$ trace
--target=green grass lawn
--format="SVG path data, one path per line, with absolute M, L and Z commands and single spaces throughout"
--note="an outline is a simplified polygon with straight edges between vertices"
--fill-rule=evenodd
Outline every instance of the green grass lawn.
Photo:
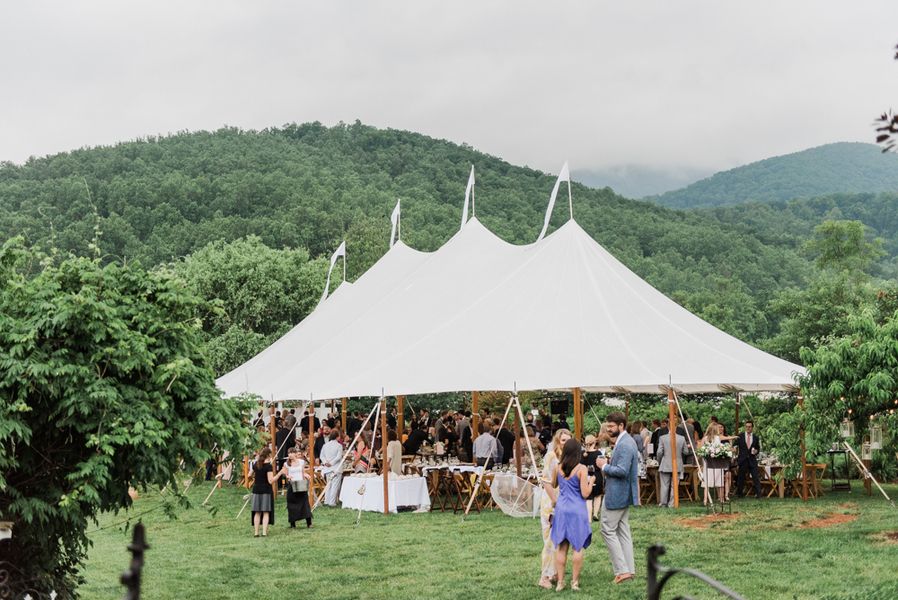
M 537 588 L 541 542 L 538 520 L 509 518 L 496 510 L 470 516 L 465 522 L 450 513 L 384 515 L 364 512 L 358 528 L 354 511 L 326 508 L 316 509 L 313 529 L 288 530 L 283 499 L 278 500 L 277 524 L 266 538 L 253 538 L 246 512 L 236 521 L 244 490 L 226 486 L 212 497 L 216 512 L 199 507 L 211 484 L 196 484 L 190 494 L 195 507 L 171 521 L 157 511 L 143 515 L 151 548 L 146 555 L 143 595 L 147 599 L 284 598 L 285 594 L 321 598 L 505 598 L 572 597 L 574 592 L 558 594 Z M 703 507 L 687 504 L 677 512 L 652 507 L 633 509 L 631 515 L 638 574 L 637 582 L 613 587 L 611 567 L 598 528 L 594 527 L 594 543 L 587 551 L 580 595 L 595 598 L 645 598 L 645 548 L 656 542 L 667 546 L 666 565 L 698 568 L 750 599 L 898 599 L 898 540 L 890 541 L 885 533 L 898 531 L 898 513 L 881 496 L 865 497 L 855 484 L 855 493 L 831 493 L 822 499 L 804 504 L 796 499 L 734 502 L 734 518 L 708 522 Z M 102 517 L 100 528 L 89 535 L 94 543 L 84 574 L 87 582 L 80 591 L 85 599 L 121 598 L 123 591 L 117 579 L 130 560 L 125 550 L 131 536 L 118 525 L 123 515 Z M 698 598 L 720 597 L 678 575 L 665 597 L 686 593 Z M 802 523 L 830 517 L 849 521 L 818 528 L 801 528 Z M 133 513 L 146 511 L 158 503 L 151 493 L 135 502 Z M 886 489 L 898 498 L 898 485 Z

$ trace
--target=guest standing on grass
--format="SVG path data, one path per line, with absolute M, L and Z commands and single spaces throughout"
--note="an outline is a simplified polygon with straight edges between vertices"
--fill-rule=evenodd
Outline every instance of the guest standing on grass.
M 556 467 L 554 479 L 558 482 L 558 491 L 550 487 L 550 493 L 555 503 L 551 532 L 551 540 L 557 547 L 555 562 L 557 577 L 556 592 L 565 588 L 564 577 L 565 567 L 569 548 L 573 551 L 571 589 L 580 590 L 579 579 L 583 561 L 583 551 L 590 545 L 592 532 L 585 499 L 592 493 L 594 477 L 589 475 L 586 467 L 580 464 L 582 452 L 580 444 L 577 440 L 569 439 L 564 444 L 560 461 Z
M 593 435 L 587 435 L 584 441 L 584 445 L 581 458 L 581 464 L 586 466 L 591 475 L 595 475 L 596 464 L 595 461 L 601 454 L 598 445 L 599 441 L 597 437 Z M 601 504 L 601 497 L 603 493 L 603 478 L 600 473 L 595 479 L 592 492 L 586 500 L 587 510 L 591 521 L 599 521 L 598 515 Z
M 290 528 L 295 528 L 297 521 L 305 519 L 307 528 L 312 528 L 312 513 L 309 500 L 308 488 L 309 474 L 307 470 L 307 463 L 296 448 L 292 448 L 288 453 L 288 458 L 286 466 L 288 484 L 286 492 L 286 503 Z M 296 486 L 294 482 L 301 482 Z
M 677 486 L 684 472 L 684 465 L 688 450 L 686 438 L 681 433 L 681 429 L 677 428 L 676 440 L 677 460 L 677 475 L 673 475 L 673 455 L 669 433 L 660 437 L 656 456 L 659 463 L 659 472 L 660 488 L 658 500 L 659 506 L 674 507 L 673 486 Z
M 322 468 L 322 473 L 327 481 L 325 490 L 324 503 L 329 506 L 336 506 L 342 482 L 342 469 L 344 456 L 343 453 L 344 448 L 340 441 L 341 433 L 339 427 L 331 430 L 328 441 L 323 446 L 318 458 Z
M 281 476 L 286 474 L 286 467 L 274 473 L 272 463 L 273 459 L 270 447 L 265 447 L 260 451 L 254 466 L 254 482 L 251 499 L 251 521 L 254 527 L 254 537 L 259 537 L 261 528 L 261 534 L 264 538 L 267 535 L 269 525 L 274 525 L 274 502 L 272 484 Z
M 609 552 L 615 577 L 614 584 L 635 578 L 635 566 L 631 534 L 628 519 L 630 505 L 639 505 L 638 468 L 638 460 L 636 443 L 626 431 L 627 420 L 623 413 L 611 412 L 606 419 L 605 430 L 614 442 L 614 450 L 610 462 L 602 456 L 597 459 L 596 464 L 604 476 L 604 499 L 601 511 L 601 532 Z
M 737 436 L 735 442 L 738 453 L 737 459 L 738 469 L 736 488 L 736 495 L 740 498 L 744 497 L 744 486 L 746 474 L 750 473 L 754 486 L 755 495 L 757 499 L 762 499 L 757 459 L 761 449 L 760 440 L 753 430 L 753 422 L 750 420 L 745 422 L 745 432 Z
M 556 487 L 556 481 L 554 477 L 564 444 L 573 437 L 568 429 L 558 429 L 549 442 L 549 448 L 543 460 L 543 470 L 541 476 L 541 481 L 544 492 L 540 500 L 540 521 L 544 545 L 541 555 L 541 576 L 538 585 L 546 589 L 551 589 L 552 583 L 556 578 L 555 555 L 557 549 L 551 538 L 551 526 L 554 509 L 554 502 L 552 494 L 557 494 Z

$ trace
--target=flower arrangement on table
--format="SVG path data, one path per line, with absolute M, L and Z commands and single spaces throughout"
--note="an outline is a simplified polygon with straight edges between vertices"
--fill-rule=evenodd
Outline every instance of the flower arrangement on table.
M 706 459 L 710 458 L 714 459 L 719 458 L 731 458 L 734 456 L 732 446 L 718 442 L 711 442 L 703 445 L 697 449 L 698 456 Z

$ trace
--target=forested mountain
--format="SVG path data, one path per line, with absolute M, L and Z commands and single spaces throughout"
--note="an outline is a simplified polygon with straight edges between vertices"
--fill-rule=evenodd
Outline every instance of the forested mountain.
M 646 199 L 668 207 L 683 208 L 733 205 L 749 201 L 772 201 L 814 197 L 839 193 L 849 193 L 898 191 L 898 155 L 891 153 L 883 154 L 876 145 L 861 143 L 833 143 L 791 154 L 770 158 L 716 174 L 686 187 Z
M 433 251 L 458 230 L 465 183 L 471 163 L 477 170 L 476 215 L 499 236 L 516 244 L 535 241 L 555 176 L 515 166 L 467 147 L 408 132 L 375 129 L 359 123 L 330 127 L 312 123 L 256 131 L 231 129 L 181 134 L 75 151 L 0 167 L 0 237 L 24 234 L 30 242 L 85 254 L 98 226 L 100 251 L 109 260 L 138 259 L 150 266 L 188 255 L 217 240 L 231 241 L 256 234 L 267 247 L 306 249 L 311 256 L 326 256 L 346 237 L 349 279 L 354 279 L 387 250 L 390 213 L 398 197 L 403 199 L 402 238 L 413 247 Z M 574 215 L 585 230 L 649 282 L 710 321 L 743 338 L 759 342 L 776 332 L 776 318 L 766 310 L 769 301 L 780 289 L 802 285 L 813 269 L 809 260 L 796 252 L 794 239 L 761 239 L 756 233 L 712 215 L 680 212 L 577 185 L 573 186 Z M 568 218 L 565 202 L 554 213 L 552 229 Z
M 767 202 L 750 202 L 732 206 L 698 209 L 694 211 L 717 219 L 722 225 L 731 226 L 760 239 L 764 243 L 800 249 L 803 243 L 811 237 L 816 226 L 827 220 L 854 220 L 862 222 L 868 229 L 868 238 L 880 238 L 885 256 L 874 267 L 874 273 L 883 277 L 895 278 L 898 274 L 898 191 L 888 193 L 836 194 L 814 198 Z

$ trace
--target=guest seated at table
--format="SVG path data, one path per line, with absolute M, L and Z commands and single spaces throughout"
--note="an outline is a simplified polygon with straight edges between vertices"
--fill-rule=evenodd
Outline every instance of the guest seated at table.
M 354 473 L 367 473 L 369 470 L 371 460 L 372 462 L 371 452 L 368 445 L 366 435 L 362 434 L 359 438 L 353 451 L 353 457 L 351 465 Z
M 530 449 L 532 449 L 534 458 L 543 454 L 544 449 L 535 434 L 531 425 L 527 425 L 525 428 L 520 430 L 518 444 L 521 450 L 521 454 L 520 458 L 522 469 L 527 470 L 531 467 L 531 460 Z M 512 459 L 516 464 L 518 459 L 517 454 L 517 446 L 513 446 L 512 451 Z
M 457 454 L 457 449 L 458 437 L 456 433 L 455 422 L 454 417 L 447 412 L 442 421 L 443 425 L 440 430 L 440 433 L 437 437 L 437 441 L 442 442 L 445 448 L 447 454 Z
M 403 449 L 403 453 L 409 455 L 413 455 L 418 453 L 421 446 L 427 438 L 427 434 L 419 421 L 413 421 L 411 425 L 411 430 L 405 443 Z
M 495 464 L 499 452 L 497 440 L 492 434 L 492 426 L 491 422 L 487 420 L 479 425 L 479 431 L 480 435 L 475 439 L 472 446 L 474 461 L 478 466 L 484 466 L 489 460 L 490 464 Z

